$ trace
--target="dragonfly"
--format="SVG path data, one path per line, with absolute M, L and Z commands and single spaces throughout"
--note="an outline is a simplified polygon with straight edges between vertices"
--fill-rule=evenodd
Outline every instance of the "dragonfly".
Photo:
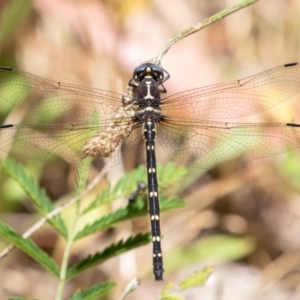
M 153 247 L 153 273 L 156 281 L 163 280 L 164 273 L 161 238 L 159 198 L 155 149 L 157 138 L 161 146 L 172 159 L 192 167 L 208 169 L 218 164 L 229 166 L 236 163 L 246 162 L 286 152 L 300 147 L 300 123 L 250 123 L 236 122 L 235 119 L 263 112 L 285 101 L 300 92 L 300 63 L 290 63 L 273 68 L 244 79 L 192 89 L 167 96 L 164 84 L 170 77 L 169 73 L 160 66 L 152 63 L 143 63 L 134 69 L 132 77 L 129 81 L 127 90 L 124 94 L 54 81 L 8 67 L 0 67 L 0 98 L 5 101 L 28 112 L 43 121 L 38 124 L 0 124 L 0 151 L 11 153 L 22 158 L 55 162 L 66 165 L 77 164 L 89 157 L 95 160 L 104 160 L 107 167 L 120 163 L 120 155 L 116 155 L 125 141 L 128 145 L 123 155 L 131 155 L 136 152 L 142 135 L 144 140 L 146 156 L 148 207 Z

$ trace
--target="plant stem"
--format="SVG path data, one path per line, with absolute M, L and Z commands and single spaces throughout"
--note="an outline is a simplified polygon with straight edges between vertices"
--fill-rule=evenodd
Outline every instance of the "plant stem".
M 245 0 L 229 8 L 227 8 L 206 19 L 205 19 L 201 22 L 189 28 L 183 30 L 173 37 L 169 39 L 167 43 L 161 49 L 156 56 L 148 61 L 149 62 L 154 64 L 161 65 L 161 62 L 164 56 L 173 45 L 180 40 L 186 37 L 199 31 L 209 25 L 233 13 L 245 7 L 253 4 L 260 0 Z
M 74 220 L 72 227 L 68 236 L 67 244 L 66 245 L 62 262 L 61 266 L 60 275 L 60 279 L 59 284 L 58 286 L 55 300 L 60 300 L 62 299 L 63 289 L 64 287 L 67 270 L 68 263 L 72 245 L 73 245 L 73 242 L 75 234 L 75 230 L 77 222 L 78 215 L 77 215 Z
M 65 249 L 61 266 L 60 273 L 60 279 L 59 284 L 58 286 L 55 300 L 60 300 L 62 299 L 63 291 L 64 286 L 67 272 L 69 258 L 71 250 L 74 240 L 76 232 L 76 226 L 80 215 L 79 213 L 80 205 L 80 201 L 78 201 L 76 207 L 76 214 L 74 220 L 74 221 L 68 235 L 67 243 Z

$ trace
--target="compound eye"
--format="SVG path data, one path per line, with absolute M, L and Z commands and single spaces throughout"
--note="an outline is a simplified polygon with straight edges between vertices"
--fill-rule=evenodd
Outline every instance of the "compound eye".
M 140 81 L 142 81 L 145 76 L 146 76 L 146 72 L 144 70 L 142 73 L 141 71 L 138 75 Z
M 163 80 L 164 76 L 164 70 L 160 67 L 156 65 L 153 64 L 151 65 L 152 73 L 154 76 L 156 80 Z
M 160 72 L 154 71 L 156 72 L 152 72 L 153 76 L 156 81 L 161 80 L 159 81 L 163 80 L 164 76 L 164 74 Z
M 147 67 L 148 66 L 144 64 L 142 65 L 141 65 L 135 68 L 133 74 L 133 78 L 138 81 L 141 81 L 145 75 L 144 76 L 145 70 Z
M 163 68 L 162 68 L 158 66 L 153 64 L 152 67 L 153 70 L 158 73 L 163 73 Z

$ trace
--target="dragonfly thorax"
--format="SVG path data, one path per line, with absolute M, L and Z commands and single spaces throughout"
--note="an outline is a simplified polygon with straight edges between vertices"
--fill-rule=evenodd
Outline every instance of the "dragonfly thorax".
M 160 93 L 161 91 L 159 90 L 157 82 L 152 78 L 147 76 L 140 84 L 136 92 L 137 100 L 139 103 L 144 101 L 145 102 L 149 105 L 151 105 L 160 100 Z

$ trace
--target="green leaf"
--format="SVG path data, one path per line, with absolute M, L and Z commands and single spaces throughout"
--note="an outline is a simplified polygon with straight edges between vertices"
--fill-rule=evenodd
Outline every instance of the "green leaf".
M 187 277 L 180 283 L 179 288 L 174 288 L 174 282 L 169 283 L 164 287 L 162 291 L 159 299 L 162 300 L 183 300 L 185 299 L 178 295 L 178 292 L 182 291 L 186 289 L 196 287 L 204 284 L 212 273 L 214 269 L 214 267 L 205 267 L 200 272 L 196 272 L 192 274 Z
M 83 212 L 84 214 L 101 205 L 105 204 L 110 203 L 115 200 L 122 197 L 128 197 L 131 192 L 137 188 L 137 182 L 142 180 L 146 180 L 146 172 L 144 166 L 141 166 L 131 172 L 126 174 L 123 178 L 119 180 L 113 188 L 112 188 L 110 184 L 98 195 L 95 199 Z
M 164 294 L 169 293 L 174 286 L 174 282 L 169 282 L 169 283 L 165 285 L 163 289 L 161 294 Z
M 20 165 L 9 159 L 0 159 L 0 165 L 6 173 L 16 181 L 31 199 L 34 203 L 40 213 L 44 216 L 48 213 L 52 211 L 54 207 L 51 201 L 46 194 L 44 190 L 40 189 L 33 178 L 27 174 L 24 168 Z M 59 233 L 66 237 L 67 235 L 67 231 L 64 223 L 60 216 L 56 214 L 56 216 L 47 220 L 53 227 L 57 229 Z
M 216 236 L 207 237 L 200 240 L 189 247 L 182 249 L 178 249 L 170 251 L 169 255 L 165 259 L 165 263 L 166 267 L 170 272 L 179 268 L 190 265 L 197 261 L 212 261 L 220 263 L 240 259 L 251 253 L 255 248 L 255 242 L 252 238 L 248 237 L 239 237 L 228 235 L 214 235 Z
M 214 271 L 214 267 L 210 266 L 212 267 L 206 267 L 204 268 L 200 271 L 199 272 L 195 272 L 187 277 L 181 282 L 179 286 L 181 290 L 194 287 L 205 284 L 209 277 L 213 272 Z
M 106 216 L 101 218 L 101 219 L 95 221 L 94 223 L 86 225 L 83 229 L 76 234 L 75 239 L 76 240 L 91 234 L 113 227 L 116 223 L 139 216 L 143 215 L 147 213 L 146 205 L 145 202 L 139 202 L 141 201 L 133 203 L 133 205 L 128 205 L 127 207 L 123 208 L 120 209 L 115 212 L 111 213 Z M 143 206 L 139 206 L 139 204 L 141 205 Z
M 112 227 L 119 222 L 138 217 L 146 215 L 148 213 L 147 208 L 146 202 L 141 199 L 139 201 L 137 200 L 132 203 L 128 204 L 125 208 L 122 208 L 105 216 L 91 224 L 87 225 L 80 231 L 75 235 L 75 241 L 86 236 Z M 183 207 L 184 203 L 176 198 L 171 199 L 165 196 L 161 196 L 161 209 L 162 211 L 171 209 L 176 208 Z
M 198 258 L 209 259 L 216 261 L 230 261 L 240 259 L 249 254 L 255 249 L 255 243 L 253 239 L 249 237 L 240 237 L 229 235 L 216 235 L 200 240 L 192 245 L 189 250 L 191 255 L 197 255 Z
M 87 158 L 80 160 L 79 164 L 76 170 L 76 187 L 77 193 L 80 193 L 86 188 L 87 182 L 88 177 L 93 160 L 91 157 L 87 157 Z M 99 129 L 93 124 L 99 124 L 100 118 L 98 110 L 94 110 L 92 114 L 89 119 L 91 119 L 89 121 L 92 126 L 91 125 L 92 130 L 87 131 L 81 135 L 82 143 L 82 147 L 84 147 L 84 140 L 90 138 L 97 136 L 98 132 Z M 51 98 L 53 99 L 52 95 Z
M 34 244 L 31 240 L 27 239 L 25 239 L 11 228 L 7 225 L 1 222 L 0 223 L 0 235 L 8 241 L 13 244 L 27 254 L 44 267 L 58 277 L 59 277 L 59 268 L 53 260 L 47 254 Z
M 136 189 L 137 183 L 138 182 L 142 181 L 146 181 L 146 169 L 144 165 L 140 165 L 139 167 L 128 173 L 121 179 L 118 182 L 113 189 L 113 193 L 115 194 L 116 192 L 121 191 L 122 192 L 122 196 L 126 196 L 134 190 Z
M 123 178 L 119 180 L 112 189 L 110 185 L 99 194 L 95 199 L 83 212 L 84 214 L 101 205 L 105 204 L 110 203 L 116 199 L 123 197 L 129 198 L 128 197 L 137 187 L 137 183 L 141 181 L 146 182 L 146 170 L 144 166 L 140 166 L 132 172 L 126 174 Z M 174 163 L 169 163 L 165 166 L 158 164 L 158 174 L 160 185 L 160 190 L 163 190 L 165 186 L 170 185 L 179 180 L 187 173 L 187 169 L 183 167 L 176 167 Z
M 27 194 L 34 202 L 37 208 L 43 213 L 47 213 L 54 208 L 50 200 L 45 193 L 44 190 L 39 189 L 32 177 L 28 175 L 23 167 L 12 160 L 8 159 L 4 160 L 0 159 L 0 164 L 7 174 L 15 180 L 24 189 Z
M 171 282 L 164 286 L 164 287 L 162 291 L 159 299 L 162 300 L 183 300 L 185 299 L 180 296 L 178 296 L 178 295 L 171 292 L 171 291 L 174 286 L 174 282 Z
M 166 196 L 161 196 L 160 201 L 160 207 L 161 211 L 165 211 L 167 210 L 181 208 L 185 207 L 185 205 L 184 201 L 183 201 L 178 198 L 170 198 Z
M 103 189 L 101 193 L 97 195 L 90 205 L 83 210 L 82 214 L 85 214 L 102 205 L 107 204 L 112 202 L 118 198 L 118 191 L 112 191 L 111 189 L 111 185 L 109 182 L 107 186 L 105 189 Z
M 79 291 L 74 294 L 70 299 L 71 300 L 88 300 L 99 299 L 99 297 L 110 291 L 110 290 L 116 286 L 116 283 L 108 281 L 92 286 L 88 289 L 84 291 Z
M 158 180 L 160 184 L 160 189 L 164 188 L 164 186 L 172 184 L 182 179 L 187 173 L 187 168 L 186 168 L 182 166 L 176 166 L 174 162 L 170 162 L 165 166 L 164 167 L 160 164 L 158 164 Z
M 125 241 L 122 240 L 115 244 L 113 244 L 102 251 L 103 252 L 98 252 L 93 255 L 90 255 L 69 269 L 67 273 L 67 278 L 69 279 L 82 272 L 94 266 L 102 263 L 110 258 L 121 254 L 132 249 L 145 245 L 151 242 L 150 234 L 139 234 L 133 237 L 131 237 Z
M 90 169 L 91 164 L 92 162 L 92 158 L 86 158 L 80 161 L 80 165 L 76 169 L 76 191 L 78 194 L 80 193 L 86 188 L 88 176 Z
M 178 295 L 171 293 L 167 293 L 162 295 L 161 294 L 160 300 L 184 300 L 184 298 Z

